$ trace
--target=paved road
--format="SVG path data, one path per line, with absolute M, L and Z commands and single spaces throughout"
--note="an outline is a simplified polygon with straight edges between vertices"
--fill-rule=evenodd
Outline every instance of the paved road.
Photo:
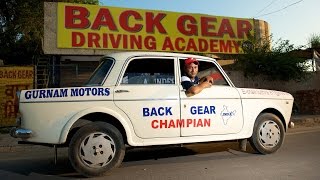
M 155 149 L 135 149 L 129 150 L 126 156 L 125 161 L 120 168 L 115 169 L 109 176 L 95 179 L 112 179 L 117 180 L 128 179 L 143 179 L 147 180 L 151 179 L 155 180 L 160 179 L 199 179 L 203 180 L 210 179 L 293 179 L 320 179 L 320 146 L 319 142 L 320 132 L 320 126 L 313 128 L 300 128 L 288 133 L 283 147 L 277 152 L 271 155 L 263 155 L 255 154 L 249 146 L 248 152 L 243 152 L 239 151 L 237 142 L 209 143 L 204 143 L 188 145 L 181 147 L 163 147 Z M 0 153 L 0 179 L 10 179 L 14 178 L 25 179 L 70 179 L 82 179 L 83 177 L 76 173 L 68 162 L 66 149 L 59 149 L 59 157 L 57 166 L 53 165 L 53 149 L 47 148 L 33 148 L 29 150 L 4 153 Z

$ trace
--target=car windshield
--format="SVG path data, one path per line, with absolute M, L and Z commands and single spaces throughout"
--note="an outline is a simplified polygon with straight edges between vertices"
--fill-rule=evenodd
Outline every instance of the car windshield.
M 85 85 L 88 86 L 98 86 L 102 85 L 105 79 L 109 73 L 114 63 L 114 59 L 112 58 L 103 58 L 99 65 L 94 72 L 90 78 Z

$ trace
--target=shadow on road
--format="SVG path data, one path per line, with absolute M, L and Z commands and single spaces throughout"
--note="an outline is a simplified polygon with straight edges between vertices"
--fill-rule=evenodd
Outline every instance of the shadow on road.
M 237 142 L 222 142 L 220 143 L 201 143 L 184 145 L 183 147 L 179 146 L 156 146 L 144 148 L 128 148 L 123 162 L 118 172 L 130 166 L 137 166 L 157 164 L 165 164 L 213 160 L 217 159 L 234 158 L 247 156 L 251 156 L 254 152 L 248 144 L 248 152 L 243 152 L 239 151 L 238 144 Z M 6 159 L 5 161 L 0 160 L 0 175 L 1 179 L 4 179 L 17 176 L 23 179 L 27 179 L 35 177 L 40 177 L 48 179 L 52 178 L 56 179 L 73 178 L 84 178 L 74 170 L 69 161 L 66 148 L 65 148 L 61 154 L 61 150 L 59 150 L 57 165 L 54 164 L 53 159 L 53 154 L 51 149 L 40 153 L 34 152 L 30 154 L 30 152 L 19 152 L 24 154 L 18 156 L 20 157 Z

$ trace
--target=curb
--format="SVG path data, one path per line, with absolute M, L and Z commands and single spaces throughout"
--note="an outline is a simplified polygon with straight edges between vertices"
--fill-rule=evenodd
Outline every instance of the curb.
M 51 147 L 38 145 L 26 144 L 18 144 L 19 139 L 13 140 L 17 143 L 6 144 L 2 144 L 1 139 L 0 140 L 1 143 L 0 148 L 0 153 L 3 153 L 18 152 L 35 151 L 43 149 L 51 149 Z
M 294 115 L 296 116 L 292 116 L 290 120 L 295 124 L 295 126 L 301 127 L 302 126 L 309 127 L 316 126 L 320 125 L 320 115 Z

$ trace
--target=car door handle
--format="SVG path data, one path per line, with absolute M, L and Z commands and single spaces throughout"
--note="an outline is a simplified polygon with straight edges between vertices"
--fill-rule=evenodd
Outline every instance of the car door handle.
M 129 90 L 117 90 L 114 92 L 119 93 L 129 92 Z

